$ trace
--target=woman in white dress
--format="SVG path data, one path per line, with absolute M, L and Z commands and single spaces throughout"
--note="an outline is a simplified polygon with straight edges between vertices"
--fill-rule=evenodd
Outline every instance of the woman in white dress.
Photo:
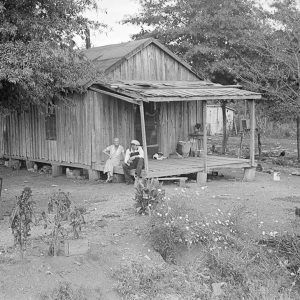
M 120 162 L 123 157 L 124 159 L 124 150 L 123 146 L 119 145 L 119 139 L 114 137 L 113 144 L 104 149 L 103 152 L 105 154 L 109 157 L 105 164 L 104 171 L 104 173 L 107 173 L 107 182 L 111 182 L 113 177 L 113 168 L 116 166 L 120 165 Z

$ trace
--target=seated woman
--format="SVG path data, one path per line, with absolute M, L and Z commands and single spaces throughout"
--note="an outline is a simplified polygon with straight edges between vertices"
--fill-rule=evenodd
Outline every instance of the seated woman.
M 107 178 L 106 182 L 111 182 L 113 177 L 113 168 L 116 166 L 120 165 L 120 161 L 124 156 L 124 150 L 123 146 L 119 145 L 119 140 L 118 138 L 114 138 L 113 143 L 114 144 L 107 147 L 107 148 L 103 150 L 103 153 L 107 155 L 109 157 L 105 164 L 104 171 L 104 173 L 107 173 Z

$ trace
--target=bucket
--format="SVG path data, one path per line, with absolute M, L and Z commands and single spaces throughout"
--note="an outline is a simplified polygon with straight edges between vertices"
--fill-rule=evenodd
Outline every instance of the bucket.
M 177 145 L 177 149 L 176 149 L 178 153 L 184 157 L 188 157 L 191 149 L 191 142 L 179 141 Z
M 273 175 L 273 180 L 276 181 L 280 181 L 280 172 L 274 172 Z

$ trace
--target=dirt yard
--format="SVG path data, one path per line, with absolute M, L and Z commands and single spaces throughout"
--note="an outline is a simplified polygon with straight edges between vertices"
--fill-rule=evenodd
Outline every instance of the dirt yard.
M 54 288 L 61 282 L 71 282 L 74 286 L 86 288 L 91 292 L 90 299 L 121 299 L 115 288 L 116 283 L 111 275 L 113 271 L 117 270 L 122 262 L 137 259 L 142 263 L 152 261 L 158 263 L 162 262 L 162 258 L 149 245 L 142 232 L 147 223 L 148 217 L 136 215 L 133 205 L 134 187 L 123 184 L 107 184 L 100 182 L 90 182 L 86 180 L 74 180 L 63 177 L 53 178 L 47 175 L 30 173 L 25 170 L 16 171 L 0 166 L 0 177 L 3 177 L 3 186 L 1 204 L 7 214 L 11 209 L 15 200 L 15 196 L 20 194 L 24 187 L 31 187 L 38 212 L 45 210 L 47 206 L 48 196 L 59 189 L 71 193 L 71 198 L 77 205 L 84 206 L 87 210 L 85 217 L 86 221 L 80 237 L 86 239 L 90 242 L 90 251 L 86 255 L 49 257 L 42 241 L 43 229 L 33 227 L 30 245 L 23 261 L 19 260 L 18 252 L 14 250 L 12 237 L 6 217 L 0 224 L 0 299 L 41 299 L 41 295 Z M 300 205 L 300 177 L 291 175 L 289 170 L 282 171 L 280 182 L 273 181 L 272 174 L 258 173 L 254 182 L 241 182 L 242 170 L 219 170 L 224 175 L 213 179 L 204 186 L 189 181 L 187 188 L 183 189 L 174 184 L 164 185 L 168 196 L 176 194 L 187 195 L 193 195 L 192 200 L 189 204 L 207 214 L 218 209 L 227 210 L 237 206 L 245 206 L 246 213 L 249 218 L 249 224 L 255 228 L 258 236 L 271 231 L 284 232 L 292 229 L 292 224 L 296 217 L 294 213 L 295 206 Z

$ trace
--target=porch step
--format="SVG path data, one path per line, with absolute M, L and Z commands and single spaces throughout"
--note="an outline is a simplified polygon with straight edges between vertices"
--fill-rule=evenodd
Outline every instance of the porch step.
M 179 186 L 184 187 L 186 186 L 186 182 L 188 178 L 189 177 L 166 177 L 162 178 L 158 178 L 159 181 L 179 181 Z

